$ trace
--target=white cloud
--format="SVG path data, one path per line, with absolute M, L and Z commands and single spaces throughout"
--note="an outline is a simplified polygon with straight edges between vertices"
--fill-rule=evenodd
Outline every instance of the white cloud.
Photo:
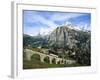
M 81 23 L 77 25 L 73 28 L 79 29 L 77 30 L 89 31 L 91 30 L 91 27 L 87 24 L 85 23 Z
M 43 35 L 47 35 L 51 33 L 56 27 L 51 27 L 47 28 L 49 27 L 42 28 L 44 27 L 40 28 L 40 34 Z
M 55 23 L 53 23 L 55 22 L 49 19 L 44 18 L 46 17 L 41 16 L 37 13 L 32 13 L 29 15 L 27 15 L 28 20 L 26 20 L 30 23 L 41 23 L 41 25 L 39 26 L 36 27 L 38 28 L 34 28 L 31 26 L 32 27 L 26 26 L 28 29 L 26 29 L 25 33 L 30 35 L 35 36 L 39 34 L 37 33 L 43 34 L 41 35 L 45 35 L 51 32 L 54 28 L 58 27 L 59 26 Z M 45 26 L 44 27 L 44 25 L 45 25 Z
M 47 25 L 49 27 L 54 27 L 59 26 L 55 23 L 53 23 L 55 22 L 49 19 L 46 19 L 45 17 L 38 15 L 40 14 L 34 13 L 32 15 L 28 17 L 29 20 L 27 21 L 34 23 L 39 22 L 39 23 Z
M 31 36 L 36 36 L 40 34 L 44 36 L 45 35 L 47 35 L 51 33 L 55 28 L 53 28 L 43 27 L 45 28 L 41 27 L 42 28 L 34 27 L 36 28 L 30 27 L 26 27 L 28 28 L 24 29 L 24 34 L 27 34 Z
M 24 29 L 24 34 L 27 34 L 31 36 L 37 36 L 39 34 L 40 30 L 41 29 L 30 27 L 26 27 L 26 29 Z
M 51 20 L 56 21 L 69 20 L 71 18 L 75 18 L 83 15 L 85 14 L 80 14 L 76 13 L 72 14 L 74 13 L 57 13 L 59 14 L 54 14 L 51 18 Z

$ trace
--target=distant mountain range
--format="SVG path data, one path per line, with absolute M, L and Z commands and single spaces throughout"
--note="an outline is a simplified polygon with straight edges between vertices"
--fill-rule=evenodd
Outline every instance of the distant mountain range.
M 37 36 L 30 36 L 26 34 L 24 34 L 24 38 L 27 38 L 24 42 L 28 40 L 30 45 L 35 46 L 33 45 L 37 46 L 35 45 L 40 46 L 44 46 L 45 45 L 50 46 L 54 46 L 59 48 L 70 47 L 68 48 L 77 47 L 80 43 L 80 45 L 87 42 L 88 41 L 90 41 L 91 33 L 90 31 L 84 31 L 76 29 L 69 24 L 70 25 L 63 25 L 58 27 L 54 30 L 48 35 L 43 36 L 40 34 Z

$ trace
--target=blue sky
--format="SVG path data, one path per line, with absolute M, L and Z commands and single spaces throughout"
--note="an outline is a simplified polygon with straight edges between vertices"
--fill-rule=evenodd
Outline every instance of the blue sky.
M 91 14 L 89 13 L 84 13 L 68 12 L 59 12 L 45 11 L 41 11 L 27 10 L 23 10 L 23 20 L 24 34 L 29 34 L 27 35 L 35 36 L 39 34 L 39 33 L 43 35 L 46 35 L 53 31 L 56 27 L 60 27 L 59 26 L 64 24 L 65 25 L 70 24 L 74 25 L 74 28 L 78 29 L 82 29 L 84 28 L 86 30 L 90 30 L 91 18 Z

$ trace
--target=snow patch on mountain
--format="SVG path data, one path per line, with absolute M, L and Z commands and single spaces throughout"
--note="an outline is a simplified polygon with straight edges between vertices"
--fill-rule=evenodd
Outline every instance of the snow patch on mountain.
M 90 26 L 87 24 L 82 23 L 78 24 L 75 24 L 77 25 L 70 23 L 72 22 L 67 22 L 64 24 L 62 25 L 65 26 L 71 29 L 84 31 L 90 31 Z

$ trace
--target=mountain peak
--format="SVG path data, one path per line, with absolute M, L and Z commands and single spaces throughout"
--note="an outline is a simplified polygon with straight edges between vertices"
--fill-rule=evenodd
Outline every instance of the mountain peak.
M 85 32 L 90 31 L 90 28 L 88 24 L 81 25 L 73 24 L 70 22 L 65 22 L 65 23 L 60 26 L 63 27 L 67 27 L 67 28 L 79 31 L 87 31 Z
M 64 24 L 58 27 L 65 27 L 69 29 L 72 29 L 77 30 L 77 28 L 75 28 L 75 26 L 73 24 L 69 23 L 68 24 Z

